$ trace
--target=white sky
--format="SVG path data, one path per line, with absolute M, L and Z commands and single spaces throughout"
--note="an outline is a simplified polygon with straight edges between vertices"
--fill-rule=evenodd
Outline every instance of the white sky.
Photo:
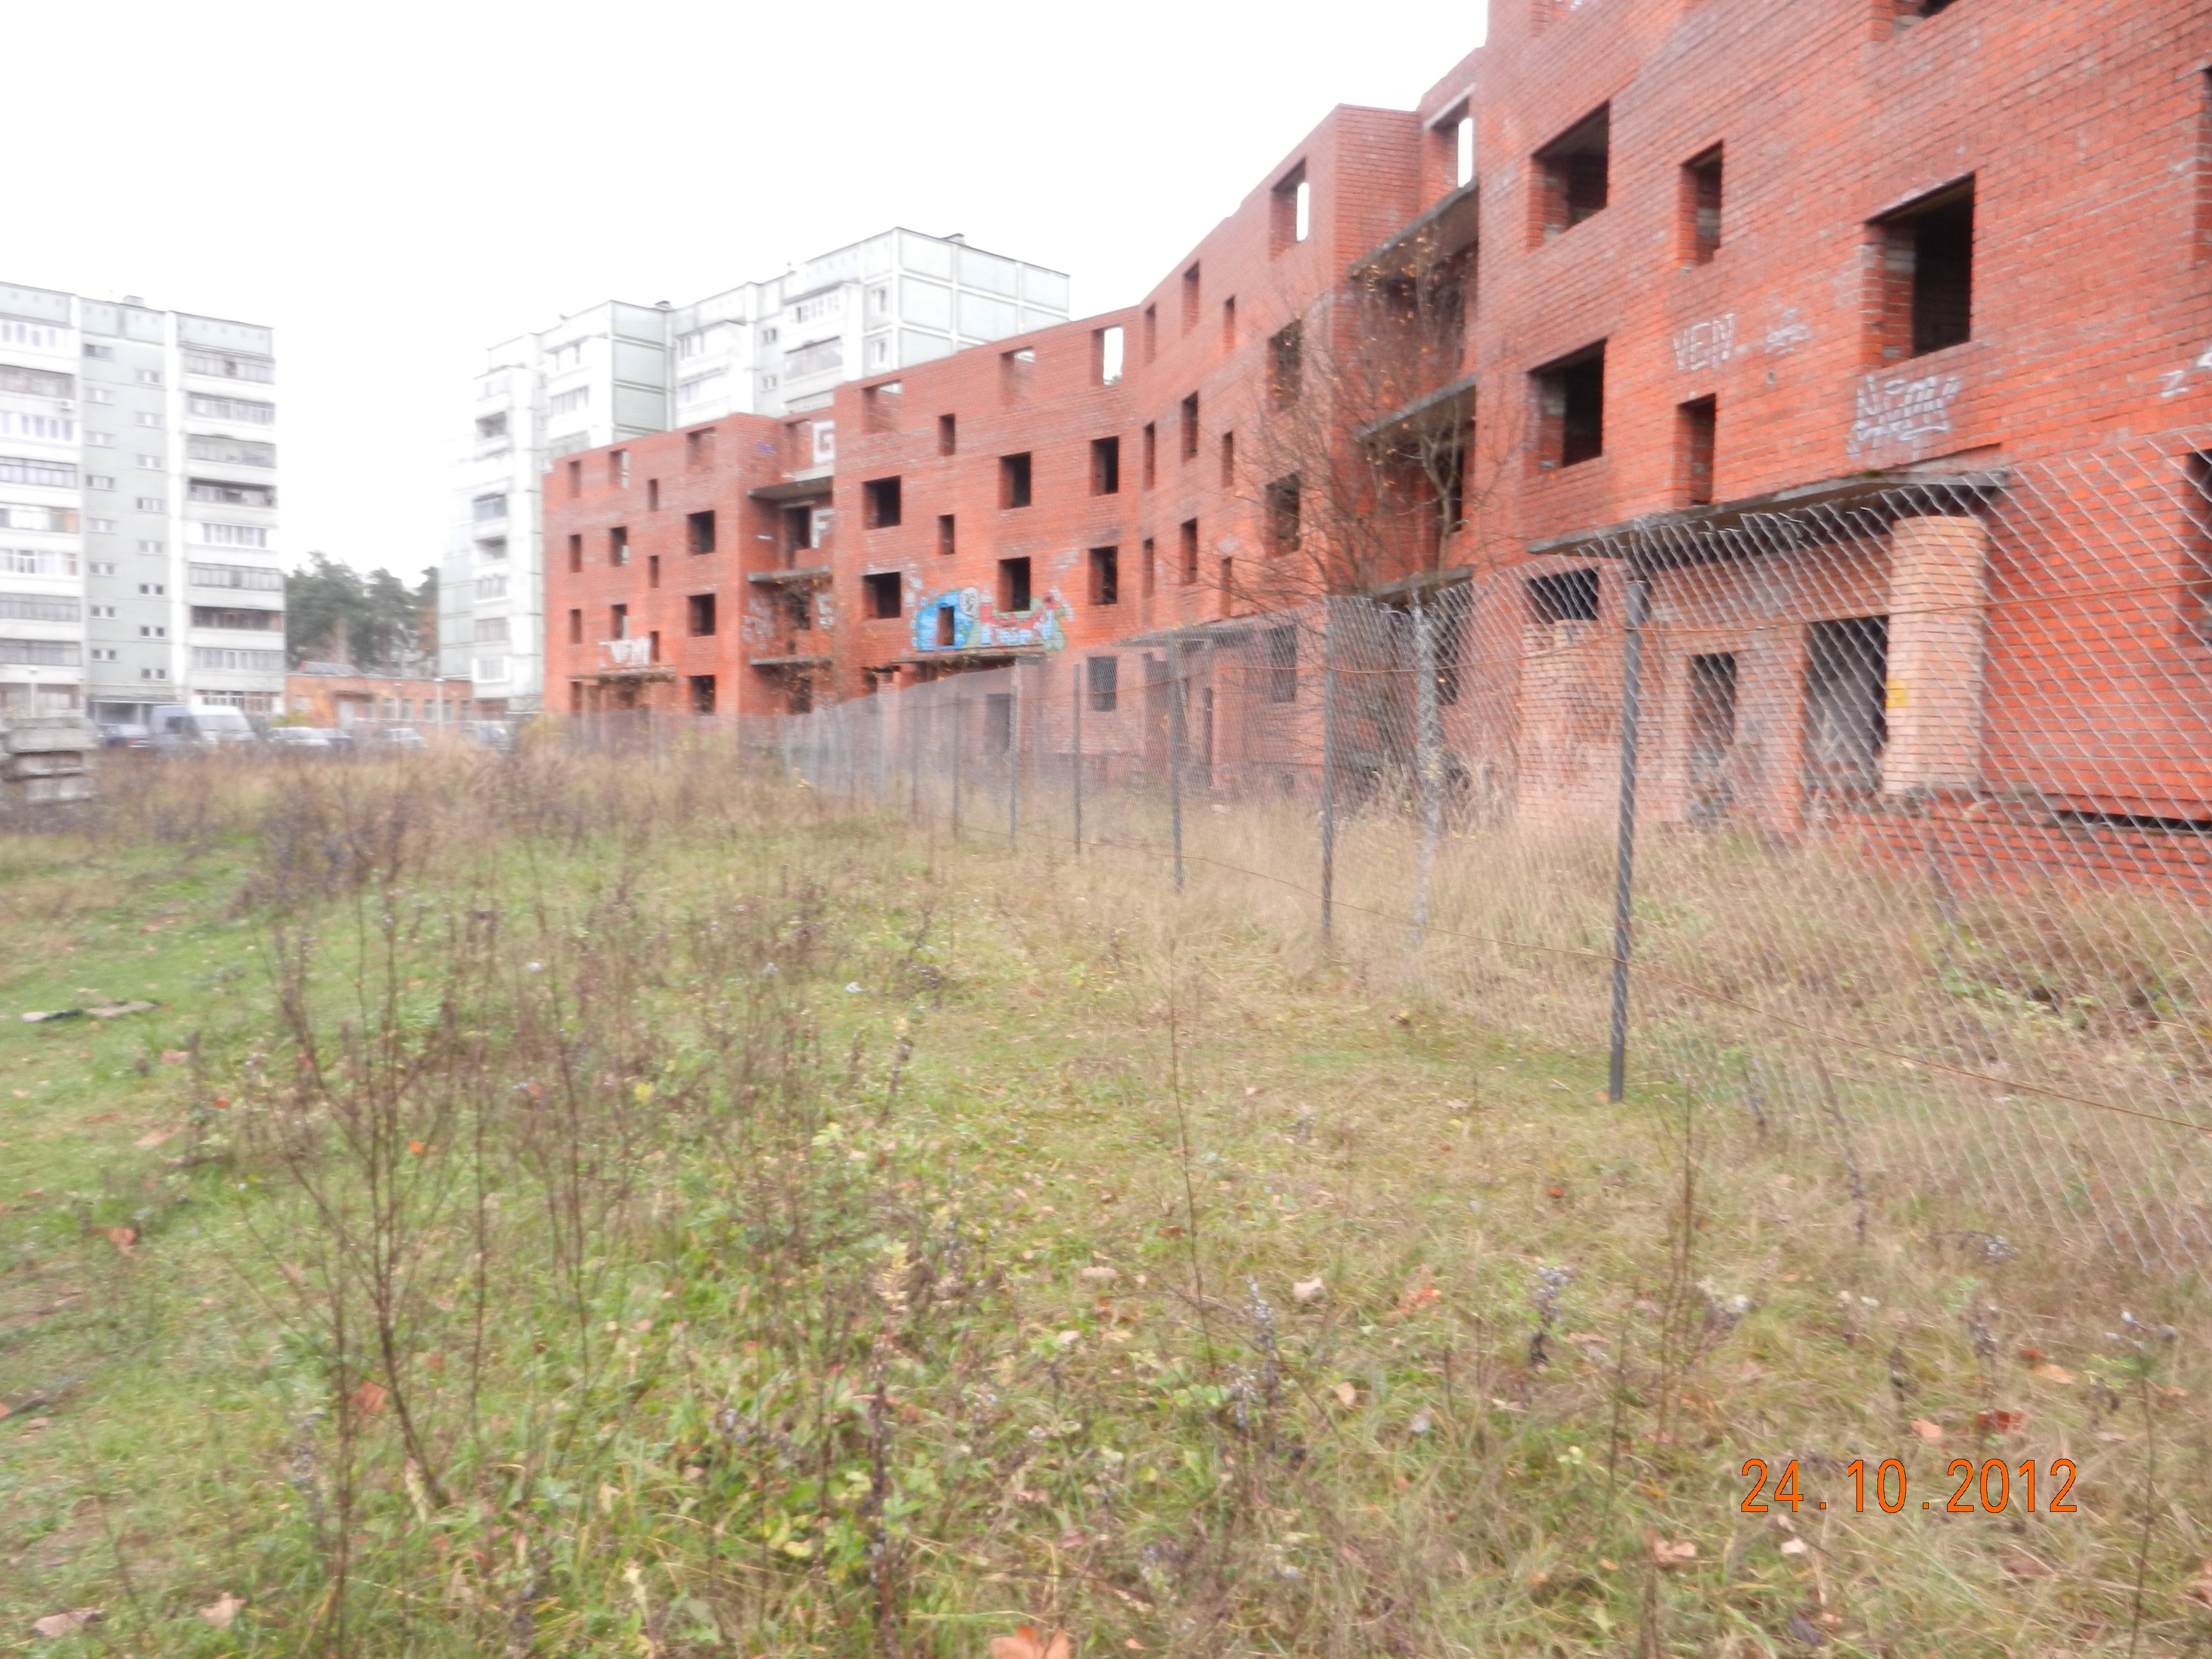
M 374 7 L 239 0 L 219 6 L 119 0 L 10 10 L 8 128 L 16 140 L 0 279 L 272 325 L 279 335 L 283 546 L 414 576 L 440 556 L 451 470 L 482 348 L 606 297 L 681 304 L 899 222 L 1070 271 L 1078 315 L 1128 302 L 1148 287 L 1335 103 L 1406 107 L 1484 36 L 1486 0 L 1403 0 L 1380 11 L 1348 1 L 1117 0 L 1109 5 L 804 0 L 630 7 L 561 0 L 393 0 Z

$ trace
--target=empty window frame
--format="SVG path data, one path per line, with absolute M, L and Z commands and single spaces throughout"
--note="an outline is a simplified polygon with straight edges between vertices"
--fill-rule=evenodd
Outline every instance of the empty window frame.
M 1302 323 L 1293 321 L 1269 338 L 1269 389 L 1273 401 L 1279 409 L 1296 405 L 1302 390 L 1304 350 Z
M 688 433 L 686 438 L 686 468 L 693 472 L 710 470 L 714 462 L 716 448 L 716 428 L 706 428 Z
M 1185 460 L 1196 457 L 1199 450 L 1199 394 L 1194 392 L 1182 399 L 1180 408 L 1181 428 L 1181 454 Z
M 1034 348 L 1023 348 L 1000 354 L 1000 388 L 1002 404 L 1012 404 L 1027 401 L 1032 393 L 1036 355 Z
M 1015 709 L 1012 692 L 986 693 L 984 702 L 983 752 L 991 756 L 1006 756 L 1012 750 L 1015 734 Z
M 1157 568 L 1155 540 L 1147 537 L 1141 542 L 1140 555 L 1140 580 L 1142 598 L 1149 599 L 1157 593 Z
M 896 527 L 902 523 L 902 480 L 896 477 L 864 481 L 863 486 L 863 520 L 865 527 L 871 529 Z
M 937 515 L 938 540 L 938 551 L 940 556 L 948 556 L 954 555 L 957 550 L 957 538 L 955 514 L 946 514 Z
M 1541 624 L 1565 622 L 1595 622 L 1598 617 L 1599 577 L 1595 568 L 1584 568 L 1528 579 L 1525 584 L 1533 619 Z
M 1143 340 L 1145 362 L 1148 364 L 1156 359 L 1158 346 L 1158 308 L 1156 303 L 1146 307 L 1142 315 Z
M 716 550 L 716 516 L 713 509 L 690 514 L 686 517 L 688 550 L 694 555 L 713 554 Z
M 692 675 L 689 679 L 690 701 L 692 712 L 697 714 L 710 715 L 716 712 L 716 680 L 714 675 Z
M 625 448 L 611 452 L 608 459 L 609 482 L 613 487 L 625 489 L 629 486 L 630 475 L 629 453 Z
M 716 595 L 711 593 L 689 595 L 687 601 L 687 621 L 689 633 L 694 636 L 709 636 L 715 634 L 717 619 Z
M 1601 456 L 1604 447 L 1605 347 L 1602 342 L 1536 370 L 1534 375 L 1538 420 L 1535 453 L 1540 470 L 1570 467 Z
M 1194 519 L 1182 522 L 1179 527 L 1180 580 L 1185 586 L 1195 585 L 1199 579 L 1199 521 Z
M 865 388 L 863 393 L 863 422 L 865 429 L 873 434 L 898 431 L 902 425 L 902 382 L 895 380 Z
M 1090 602 L 1096 606 L 1111 606 L 1118 604 L 1119 590 L 1118 547 L 1108 546 L 1090 549 L 1088 554 Z
M 1109 385 L 1119 382 L 1124 372 L 1126 343 L 1124 329 L 1119 325 L 1113 325 L 1094 331 L 1094 368 L 1098 385 Z
M 573 573 L 580 573 L 583 568 L 583 536 L 580 533 L 571 533 L 568 538 L 568 570 Z
M 647 559 L 647 588 L 657 588 L 660 584 L 660 558 L 659 555 L 650 555 Z
M 1890 0 L 1893 32 L 1901 33 L 1923 20 L 1932 17 L 1947 9 L 1955 0 Z
M 1031 561 L 1027 556 L 999 560 L 995 608 L 1003 615 L 1025 612 L 1031 608 Z
M 792 555 L 811 549 L 815 544 L 813 531 L 813 509 L 805 506 L 785 508 L 782 514 L 786 549 Z
M 1276 255 L 1307 240 L 1310 233 L 1310 192 L 1305 166 L 1302 161 L 1287 173 L 1273 190 L 1270 221 L 1270 255 Z
M 1233 295 L 1224 301 L 1222 307 L 1221 346 L 1224 354 L 1233 351 L 1237 343 L 1237 302 Z
M 1000 457 L 1000 507 L 1006 509 L 1026 507 L 1032 504 L 1032 458 L 1030 452 Z
M 1301 533 L 1301 479 L 1297 474 L 1271 482 L 1267 489 L 1265 501 L 1268 552 L 1273 556 L 1297 551 Z
M 1681 504 L 1688 506 L 1709 505 L 1714 501 L 1717 433 L 1717 398 L 1709 396 L 1679 404 L 1676 412 L 1677 495 Z
M 1874 228 L 1881 245 L 1876 329 L 1880 356 L 1885 359 L 1921 356 L 1966 342 L 1972 337 L 1975 181 L 1971 177 L 1922 198 L 1879 221 Z
M 659 507 L 659 481 L 656 478 L 647 480 L 647 511 L 658 511 Z
M 1815 623 L 1808 630 L 1804 687 L 1805 716 L 1803 760 L 1806 787 L 1812 790 L 1853 795 L 1872 795 L 1881 788 L 1882 757 L 1887 740 L 1887 617 L 1870 617 Z
M 1201 280 L 1200 266 L 1195 264 L 1185 270 L 1181 280 L 1182 309 L 1181 330 L 1186 334 L 1197 326 L 1200 314 Z
M 568 493 L 571 498 L 580 496 L 582 489 L 583 463 L 580 460 L 570 460 L 567 465 Z
M 625 604 L 616 604 L 610 606 L 609 638 L 620 640 L 629 637 L 628 624 L 629 617 L 629 606 Z
M 609 530 L 608 560 L 610 565 L 617 567 L 625 566 L 629 562 L 630 556 L 629 543 L 627 528 L 623 526 L 617 526 Z
M 1233 431 L 1224 431 L 1220 435 L 1218 445 L 1219 455 L 1219 485 L 1224 490 L 1233 489 L 1236 478 L 1236 451 L 1235 434 Z
M 942 456 L 951 456 L 957 453 L 957 416 L 951 414 L 940 415 L 938 420 L 938 453 Z
M 1091 490 L 1095 496 L 1119 494 L 1121 469 L 1120 441 L 1118 436 L 1093 439 L 1091 445 Z
M 1294 625 L 1268 628 L 1265 638 L 1265 661 L 1263 682 L 1267 701 L 1277 703 L 1296 702 L 1297 696 L 1297 629 Z
M 865 574 L 863 580 L 866 616 L 873 620 L 896 619 L 902 615 L 902 579 L 897 571 Z
M 1085 662 L 1089 708 L 1095 712 L 1115 712 L 1118 706 L 1118 656 L 1092 657 Z
M 1155 486 L 1157 474 L 1157 431 L 1155 423 L 1147 422 L 1141 430 L 1141 483 L 1147 489 Z
M 1717 144 L 1682 165 L 1680 183 L 1680 230 L 1682 264 L 1709 264 L 1717 255 L 1721 245 L 1723 179 L 1723 148 Z
M 581 610 L 572 608 L 568 612 L 568 640 L 571 645 L 580 645 L 583 641 L 583 613 Z
M 1536 152 L 1533 159 L 1530 244 L 1538 246 L 1606 209 L 1609 194 L 1609 105 L 1602 106 Z

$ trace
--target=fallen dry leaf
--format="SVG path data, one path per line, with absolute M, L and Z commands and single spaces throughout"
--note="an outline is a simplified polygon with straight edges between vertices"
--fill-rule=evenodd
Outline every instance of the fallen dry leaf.
M 1650 1547 L 1653 1560 L 1663 1566 L 1694 1561 L 1698 1554 L 1696 1545 L 1691 1540 L 1665 1540 L 1654 1537 Z
M 1976 1412 L 1974 1421 L 1977 1430 L 1983 1432 L 2010 1433 L 2023 1431 L 2030 1420 L 2029 1413 L 1998 1408 Z
M 1940 1425 L 1925 1419 L 1912 1419 L 1911 1425 L 1912 1431 L 1923 1440 L 1931 1443 L 1940 1442 L 1943 1437 L 1944 1431 Z
M 2063 1384 L 2070 1384 L 2075 1380 L 2071 1373 L 2055 1364 L 2045 1364 L 2034 1368 L 2032 1374 L 2050 1382 Z
M 81 1607 L 46 1616 L 33 1621 L 32 1628 L 40 1637 L 57 1639 L 72 1634 L 100 1620 L 104 1615 L 102 1609 L 95 1607 Z
M 1334 1385 L 1331 1391 L 1340 1403 L 1346 1407 L 1355 1407 L 1358 1401 L 1358 1391 L 1355 1385 L 1346 1381 Z
M 353 1393 L 352 1399 L 356 1407 L 366 1415 L 374 1416 L 381 1413 L 388 1396 L 388 1389 L 375 1379 L 365 1379 Z
M 1323 1279 L 1317 1277 L 1309 1279 L 1294 1282 L 1291 1287 L 1294 1300 L 1300 1304 L 1309 1304 L 1319 1298 L 1324 1291 L 1325 1285 Z
M 106 1235 L 109 1241 L 122 1254 L 128 1255 L 135 1254 L 135 1246 L 138 1237 L 135 1230 L 127 1226 L 118 1226 L 109 1229 Z
M 1079 1269 L 1077 1276 L 1079 1279 L 1087 1282 L 1106 1284 L 1113 1283 L 1119 1276 L 1118 1270 L 1109 1266 L 1092 1266 Z
M 163 1144 L 175 1134 L 176 1131 L 173 1129 L 152 1131 L 140 1137 L 134 1142 L 135 1147 L 143 1150 L 150 1150 Z
M 1429 1413 L 1425 1409 L 1417 1412 L 1407 1425 L 1411 1431 L 1415 1434 L 1425 1434 L 1430 1431 L 1433 1425 L 1432 1419 Z
M 1798 1556 L 1808 1553 L 1809 1547 L 1802 1538 L 1791 1537 L 1779 1545 L 1779 1553 L 1786 1556 Z
M 227 1591 L 219 1595 L 214 1602 L 198 1610 L 199 1617 L 216 1630 L 228 1630 L 240 1610 L 246 1605 L 243 1600 Z
M 1024 1624 L 1018 1626 L 1014 1636 L 993 1638 L 988 1646 L 991 1659 L 1070 1659 L 1073 1647 L 1072 1637 L 1064 1630 L 1054 1630 L 1048 1642 L 1041 1642 L 1036 1626 Z
M 164 1049 L 161 1053 L 161 1059 L 167 1063 L 184 1063 L 191 1058 L 190 1051 L 182 1049 Z

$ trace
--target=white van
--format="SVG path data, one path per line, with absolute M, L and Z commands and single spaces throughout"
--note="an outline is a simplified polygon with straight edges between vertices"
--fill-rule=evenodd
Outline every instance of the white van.
M 203 705 L 164 705 L 153 707 L 149 718 L 155 748 L 167 750 L 200 749 L 254 742 L 258 735 L 242 711 L 234 707 Z

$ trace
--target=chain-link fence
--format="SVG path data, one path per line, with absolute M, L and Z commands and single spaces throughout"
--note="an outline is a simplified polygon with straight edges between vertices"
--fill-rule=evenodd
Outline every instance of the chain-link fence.
M 1139 855 L 1162 882 L 1241 884 L 1240 905 L 1267 925 L 1324 929 L 1333 945 L 1455 1018 L 1612 1054 L 1613 1088 L 1661 1079 L 1690 1092 L 1724 1129 L 1823 1163 L 1868 1212 L 1927 1230 L 2106 1248 L 2148 1269 L 2182 1272 L 2212 1260 L 2212 962 L 2208 956 L 2212 838 L 2212 544 L 2201 442 L 2185 434 L 1996 473 L 1847 484 L 1781 506 L 1551 544 L 1514 568 L 1127 638 L 1115 647 L 975 668 L 912 688 L 745 727 L 744 747 L 811 787 L 966 834 Z

